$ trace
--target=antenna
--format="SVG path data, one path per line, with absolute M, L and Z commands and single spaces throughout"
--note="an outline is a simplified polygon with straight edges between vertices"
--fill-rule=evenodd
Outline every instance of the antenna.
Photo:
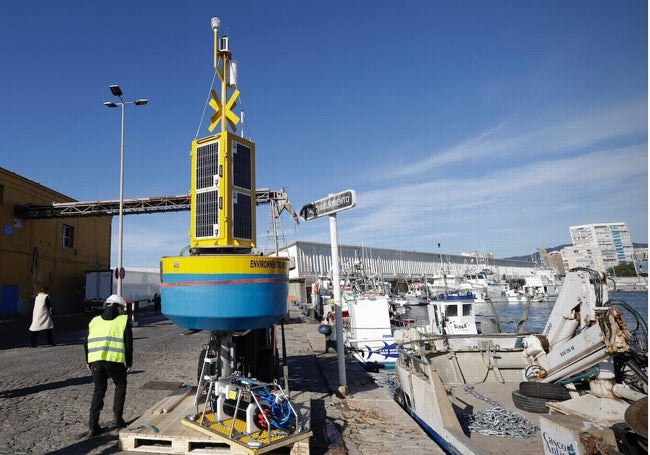
M 243 108 L 240 112 L 241 122 L 241 129 L 240 136 L 243 137 L 244 137 L 244 128 L 245 114 Z
M 213 17 L 211 20 L 211 24 L 214 34 L 214 48 L 215 50 L 214 55 L 213 66 L 216 70 L 217 66 L 217 53 L 216 51 L 217 49 L 218 33 L 220 25 L 220 19 L 217 17 Z

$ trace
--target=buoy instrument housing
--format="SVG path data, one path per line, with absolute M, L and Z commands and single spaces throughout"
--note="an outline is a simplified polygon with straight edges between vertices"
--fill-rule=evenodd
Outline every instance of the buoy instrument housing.
M 237 71 L 228 36 L 219 36 L 220 20 L 214 17 L 211 22 L 214 36 L 214 70 L 220 82 L 220 93 L 211 88 L 209 104 L 214 110 L 208 130 L 217 133 L 193 140 L 191 148 L 191 212 L 189 256 L 165 257 L 161 258 L 161 290 L 162 312 L 179 326 L 191 329 L 219 331 L 237 331 L 270 327 L 286 314 L 288 309 L 288 257 L 262 257 L 255 249 L 256 225 L 255 143 L 235 133 L 241 117 L 234 112 L 240 93 L 236 79 Z

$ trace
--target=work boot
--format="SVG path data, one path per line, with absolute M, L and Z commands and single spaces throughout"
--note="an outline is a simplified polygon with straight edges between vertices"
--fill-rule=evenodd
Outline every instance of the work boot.
M 101 433 L 101 429 L 99 425 L 95 425 L 90 427 L 87 435 L 89 438 L 97 436 Z
M 126 422 L 122 419 L 124 418 L 115 418 L 113 421 L 114 425 L 120 428 L 125 428 L 128 426 Z

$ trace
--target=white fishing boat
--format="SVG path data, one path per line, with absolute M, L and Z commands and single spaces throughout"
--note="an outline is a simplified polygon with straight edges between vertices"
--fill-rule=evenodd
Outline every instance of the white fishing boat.
M 520 303 L 528 301 L 537 302 L 553 300 L 558 296 L 561 285 L 558 279 L 549 271 L 545 269 L 536 270 L 529 276 L 521 278 L 514 278 L 509 281 L 506 296 L 510 303 Z
M 414 306 L 427 305 L 429 302 L 429 294 L 425 285 L 426 278 L 422 277 L 422 279 L 408 280 L 407 283 L 407 292 L 403 294 L 405 301 L 405 305 L 410 306 Z
M 395 366 L 398 383 L 395 398 L 404 408 L 447 453 L 463 455 L 487 455 L 524 453 L 534 455 L 617 454 L 622 440 L 629 451 L 623 453 L 647 453 L 647 321 L 623 302 L 609 300 L 606 284 L 599 273 L 586 269 L 577 269 L 569 272 L 542 334 L 431 334 L 398 346 L 399 356 Z M 624 320 L 621 306 L 637 320 Z
M 439 335 L 446 334 L 461 335 L 459 334 L 469 335 L 478 333 L 476 317 L 474 310 L 473 300 L 459 299 L 444 299 L 437 301 L 432 301 L 427 307 L 428 320 L 425 325 L 421 325 L 417 326 L 418 331 L 424 335 Z
M 531 299 L 534 303 L 535 302 L 545 301 L 549 299 L 549 294 L 547 288 L 547 282 L 544 276 L 537 274 L 526 277 L 525 280 L 524 291 L 527 297 Z M 557 293 L 556 295 L 553 297 L 557 297 Z
M 398 356 L 397 344 L 402 343 L 406 340 L 419 339 L 420 335 L 447 334 L 477 334 L 477 323 L 473 300 L 451 298 L 439 300 L 433 300 L 428 304 L 418 306 L 426 309 L 426 318 L 410 319 L 408 313 L 397 311 L 387 295 L 361 297 L 346 301 L 349 314 L 345 327 L 345 346 L 352 355 L 366 367 L 379 368 L 393 368 Z
M 553 270 L 546 268 L 539 268 L 534 270 L 531 276 L 526 277 L 526 284 L 531 287 L 535 288 L 535 293 L 544 296 L 544 300 L 552 300 L 558 297 L 562 284 L 558 274 Z
M 506 297 L 509 303 L 526 303 L 528 299 L 527 293 L 522 289 L 511 288 L 506 291 Z
M 368 367 L 393 368 L 397 357 L 397 346 L 393 335 L 390 317 L 390 298 L 385 295 L 366 296 L 348 300 L 347 305 L 349 316 L 345 325 L 345 346 L 354 358 Z
M 444 299 L 447 295 L 462 296 L 467 296 L 468 299 L 474 300 L 473 286 L 464 280 L 463 277 L 452 274 L 439 274 L 427 279 L 426 281 L 427 291 L 429 295 L 440 300 Z
M 509 303 L 517 304 L 518 303 L 526 303 L 529 299 L 530 296 L 526 288 L 526 282 L 525 278 L 513 278 L 508 281 L 508 288 L 505 293 L 505 295 Z
M 464 278 L 467 283 L 472 286 L 472 291 L 474 295 L 474 299 L 475 303 L 484 303 L 491 300 L 490 291 L 490 284 L 487 273 L 483 271 L 472 271 L 465 274 Z

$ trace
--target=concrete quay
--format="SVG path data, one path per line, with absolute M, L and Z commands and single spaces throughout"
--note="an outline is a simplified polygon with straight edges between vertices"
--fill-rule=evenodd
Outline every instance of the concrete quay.
M 118 429 L 110 427 L 114 386 L 110 383 L 100 421 L 104 431 L 98 438 L 86 439 L 88 412 L 92 391 L 92 380 L 85 366 L 83 345 L 89 314 L 55 315 L 54 337 L 57 347 L 41 346 L 35 349 L 29 347 L 28 319 L 0 320 L 0 416 L 0 454 L 133 454 L 119 449 Z M 290 393 L 310 394 L 311 412 L 310 427 L 314 433 L 310 441 L 310 455 L 370 454 L 387 455 L 401 452 L 439 454 L 444 453 L 393 400 L 386 390 L 376 385 L 360 365 L 346 357 L 348 397 L 338 398 L 338 364 L 336 354 L 326 353 L 324 337 L 318 333 L 316 323 L 301 316 L 297 307 L 291 306 L 290 316 L 284 325 L 288 363 Z M 153 382 L 195 385 L 199 351 L 208 338 L 205 332 L 191 332 L 177 326 L 160 314 L 144 311 L 137 315 L 138 327 L 134 327 L 134 366 L 130 374 L 124 417 L 129 425 L 169 394 L 170 390 L 151 388 Z

